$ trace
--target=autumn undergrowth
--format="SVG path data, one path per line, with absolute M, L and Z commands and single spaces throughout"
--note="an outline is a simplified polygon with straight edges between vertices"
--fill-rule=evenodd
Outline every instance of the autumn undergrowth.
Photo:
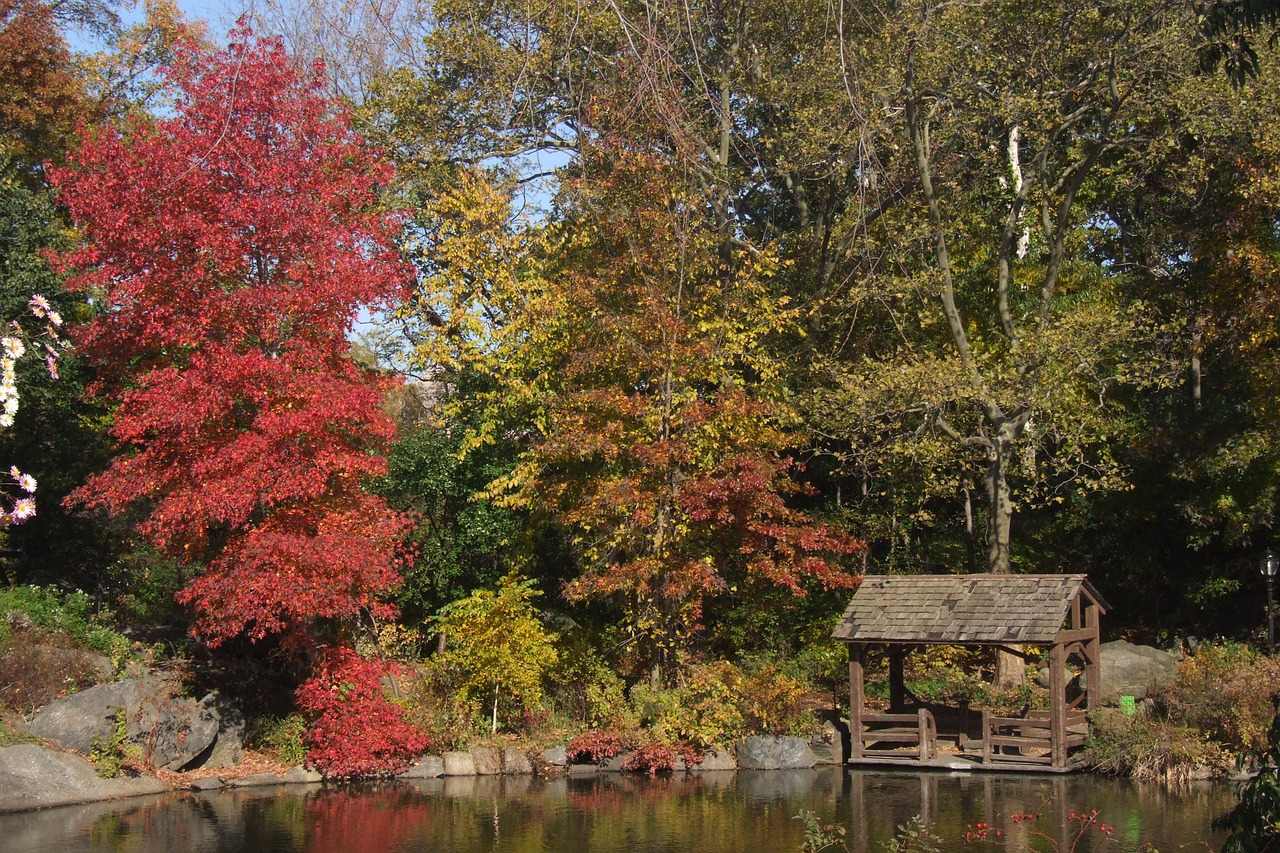
M 247 721 L 246 746 L 265 753 L 287 766 L 301 765 L 306 760 L 306 747 L 303 741 L 307 730 L 307 722 L 301 714 L 282 715 L 263 715 L 251 718 Z
M 1224 775 L 1229 772 L 1233 755 L 1264 752 L 1271 711 L 1268 691 L 1259 686 L 1280 684 L 1280 662 L 1242 644 L 1202 644 L 1195 655 L 1179 663 L 1177 680 L 1132 718 L 1115 709 L 1103 709 L 1091 715 L 1090 737 L 1082 757 L 1087 765 L 1098 771 L 1145 780 L 1181 782 L 1199 774 Z
M 13 631 L 33 627 L 43 630 L 61 645 L 87 649 L 109 658 L 119 668 L 130 655 L 130 640 L 110 626 L 111 613 L 97 610 L 91 597 L 82 591 L 64 592 L 54 587 L 19 586 L 0 590 L 0 644 L 11 638 Z
M 82 655 L 51 654 L 48 649 L 87 650 L 108 658 L 116 673 L 133 657 L 130 641 L 109 625 L 110 614 L 95 612 L 92 600 L 82 592 L 67 593 L 52 587 L 21 586 L 0 590 L 0 708 L 26 713 L 68 693 L 91 686 L 103 678 L 89 658 Z

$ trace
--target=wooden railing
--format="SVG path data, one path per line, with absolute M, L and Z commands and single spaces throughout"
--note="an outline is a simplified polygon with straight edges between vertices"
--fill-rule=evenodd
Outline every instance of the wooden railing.
M 1049 711 L 1033 711 L 1024 717 L 1002 717 L 983 710 L 983 763 L 1002 762 L 1052 764 L 1052 724 Z M 1077 710 L 1068 710 L 1065 714 L 1065 749 L 1084 744 L 1087 726 L 1085 712 Z
M 880 743 L 895 744 L 901 747 L 914 746 L 914 757 L 923 761 L 932 758 L 936 753 L 937 726 L 934 717 L 929 710 L 921 708 L 916 713 L 902 714 L 880 714 L 866 713 L 859 716 L 857 730 L 853 732 L 853 754 L 855 758 L 867 757 L 867 746 Z

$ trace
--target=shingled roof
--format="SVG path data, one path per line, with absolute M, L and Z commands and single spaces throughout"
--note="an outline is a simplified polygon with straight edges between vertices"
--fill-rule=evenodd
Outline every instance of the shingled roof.
M 1083 574 L 1059 575 L 978 574 L 968 575 L 866 576 L 833 634 L 834 639 L 846 641 L 973 644 L 1050 643 L 1066 621 L 1073 599 L 1083 590 L 1106 610 L 1105 603 Z

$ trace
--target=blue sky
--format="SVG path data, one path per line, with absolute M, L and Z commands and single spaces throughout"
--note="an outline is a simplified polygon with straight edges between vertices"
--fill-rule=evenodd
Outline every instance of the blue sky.
M 253 0 L 177 0 L 177 5 L 188 19 L 205 21 L 209 36 L 220 43 L 245 7 L 251 4 Z M 114 7 L 126 26 L 140 22 L 143 17 L 143 1 L 138 0 L 129 6 L 129 0 L 125 0 Z M 92 35 L 82 31 L 71 30 L 66 33 L 67 40 L 74 51 L 89 52 L 99 48 Z

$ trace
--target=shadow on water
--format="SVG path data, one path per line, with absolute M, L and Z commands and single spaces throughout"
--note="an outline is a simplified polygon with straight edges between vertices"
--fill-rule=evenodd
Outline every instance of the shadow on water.
M 1211 818 L 1230 806 L 1230 785 L 1206 784 L 1175 790 L 1089 776 L 1032 776 L 861 771 L 833 767 L 809 771 L 746 772 L 654 779 L 615 775 L 555 779 L 460 777 L 362 788 L 278 787 L 166 796 L 0 816 L 0 847 L 9 853 L 79 853 L 83 851 L 227 853 L 410 853 L 475 853 L 500 850 L 515 853 L 575 853 L 799 851 L 804 831 L 795 817 L 802 809 L 814 812 L 822 823 L 845 826 L 850 851 L 880 851 L 898 826 L 919 814 L 943 841 L 942 850 L 963 848 L 966 826 L 998 826 L 1009 849 L 1067 850 L 1076 842 L 1071 814 L 1097 809 L 1099 822 L 1117 827 L 1110 841 L 1091 826 L 1076 851 L 1133 850 L 1145 841 L 1163 850 L 1216 850 L 1208 829 Z M 1037 820 L 1013 822 L 1014 813 L 1038 812 Z

